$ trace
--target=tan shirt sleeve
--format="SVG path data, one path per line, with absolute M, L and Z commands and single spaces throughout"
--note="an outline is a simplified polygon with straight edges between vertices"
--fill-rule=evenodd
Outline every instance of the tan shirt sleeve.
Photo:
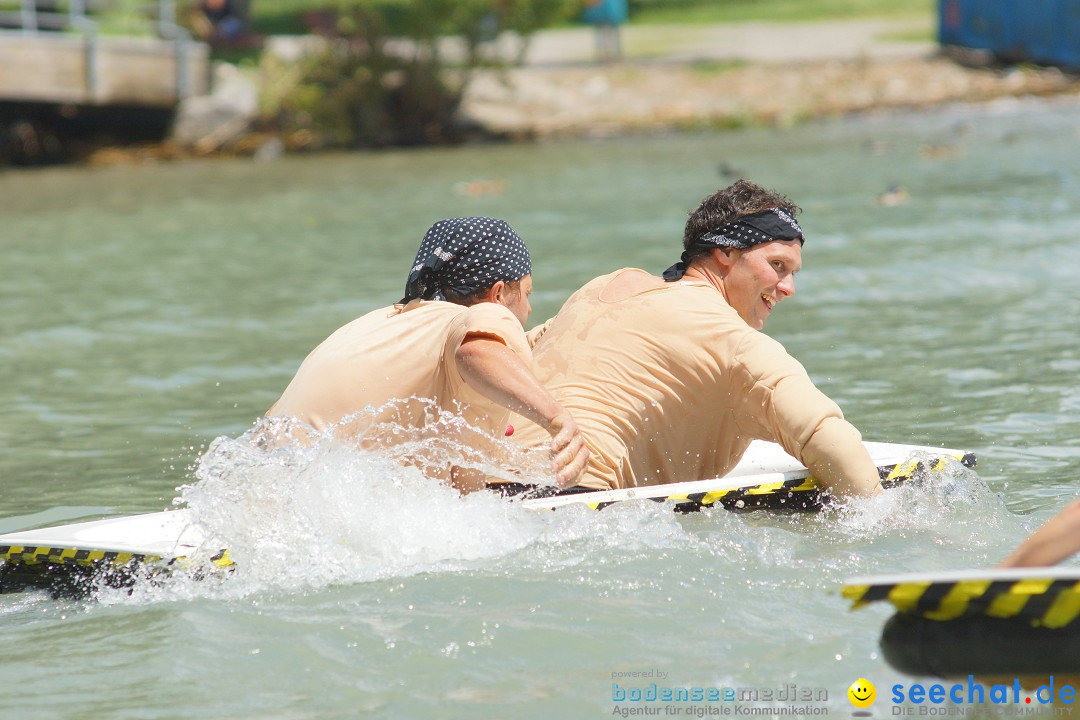
M 533 366 L 532 353 L 523 328 L 515 316 L 504 306 L 490 302 L 483 302 L 472 306 L 456 317 L 448 332 L 443 353 L 451 386 L 458 389 L 465 384 L 456 362 L 456 351 L 468 336 L 484 337 L 498 341 L 510 348 L 531 370 Z
M 737 356 L 745 385 L 737 421 L 741 430 L 755 437 L 777 442 L 790 454 L 800 460 L 826 486 L 840 494 L 867 494 L 878 482 L 877 472 L 856 428 L 846 421 L 839 406 L 814 385 L 802 365 L 787 353 L 783 346 L 763 334 L 749 332 L 740 344 Z

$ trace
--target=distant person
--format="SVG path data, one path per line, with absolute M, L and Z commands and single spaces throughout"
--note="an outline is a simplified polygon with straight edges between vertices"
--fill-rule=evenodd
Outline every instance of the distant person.
M 456 414 L 490 436 L 504 436 L 511 410 L 542 426 L 549 435 L 553 469 L 560 484 L 572 483 L 582 473 L 588 454 L 573 418 L 539 383 L 531 371 L 532 358 L 523 327 L 531 310 L 528 297 L 532 291 L 531 260 L 527 248 L 516 232 L 503 221 L 479 216 L 438 221 L 428 230 L 416 255 L 401 303 L 370 312 L 339 329 L 309 354 L 278 401 L 265 413 L 269 417 L 292 417 L 321 432 L 331 428 L 341 436 L 364 430 L 349 424 L 348 418 L 368 408 L 383 410 L 386 417 L 405 429 L 422 428 L 429 420 L 431 407 Z M 480 479 L 455 473 L 452 481 L 462 491 L 481 486 Z
M 627 0 L 586 0 L 582 20 L 595 26 L 597 59 L 602 62 L 618 61 L 622 58 L 621 32 L 620 27 L 627 22 L 628 15 Z
M 794 278 L 802 264 L 803 231 L 794 217 L 799 210 L 788 199 L 741 179 L 705 199 L 690 215 L 684 233 L 682 260 L 659 277 L 631 267 L 592 280 L 570 297 L 553 318 L 531 333 L 537 377 L 575 417 L 591 453 L 586 474 L 578 486 L 602 490 L 707 479 L 725 475 L 735 466 L 753 439 L 775 441 L 806 466 L 834 495 L 862 496 L 880 493 L 879 475 L 856 429 L 845 420 L 839 407 L 814 386 L 803 367 L 778 342 L 760 332 L 779 302 L 795 294 Z M 542 443 L 543 430 L 525 423 L 513 437 L 527 445 Z
M 247 34 L 246 22 L 238 4 L 238 0 L 200 0 L 194 7 L 190 16 L 190 22 L 195 35 L 199 38 L 208 42 L 237 40 Z
M 998 567 L 1006 568 L 1044 566 L 1054 565 L 1080 551 L 1080 498 L 1073 501 L 1022 542 Z

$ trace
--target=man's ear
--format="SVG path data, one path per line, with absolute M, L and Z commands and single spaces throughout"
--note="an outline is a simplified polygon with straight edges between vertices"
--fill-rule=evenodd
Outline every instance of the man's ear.
M 725 275 L 729 272 L 737 257 L 735 253 L 737 249 L 728 247 L 716 247 L 711 250 L 712 257 L 719 267 L 721 271 L 721 275 Z
M 494 283 L 486 292 L 484 298 L 486 302 L 501 303 L 506 292 L 506 283 L 500 279 Z

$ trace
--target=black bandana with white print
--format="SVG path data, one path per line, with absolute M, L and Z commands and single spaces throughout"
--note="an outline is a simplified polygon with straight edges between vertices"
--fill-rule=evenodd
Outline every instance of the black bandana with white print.
M 691 244 L 693 248 L 727 247 L 745 249 L 761 244 L 778 240 L 799 240 L 801 244 L 804 240 L 803 231 L 793 216 L 782 208 L 774 208 L 757 213 L 752 214 L 724 224 L 702 235 Z M 663 274 L 664 279 L 669 282 L 680 279 L 688 268 L 688 253 L 684 252 L 679 262 L 665 270 Z
M 525 244 L 515 231 L 504 221 L 483 217 L 464 217 L 438 221 L 428 230 L 418 251 L 408 278 L 403 303 L 416 299 L 445 300 L 443 291 L 448 289 L 465 296 L 488 289 L 498 281 L 513 282 L 531 273 L 531 259 Z

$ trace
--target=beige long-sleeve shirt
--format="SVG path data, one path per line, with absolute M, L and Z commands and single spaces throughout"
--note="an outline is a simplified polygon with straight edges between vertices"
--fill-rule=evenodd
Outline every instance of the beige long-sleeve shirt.
M 308 355 L 278 401 L 267 411 L 267 416 L 292 416 L 321 431 L 333 425 L 340 435 L 349 435 L 351 429 L 342 420 L 369 407 L 378 408 L 398 400 L 376 420 L 388 420 L 405 427 L 421 427 L 432 408 L 459 413 L 473 426 L 498 437 L 503 434 L 510 411 L 480 394 L 463 380 L 454 353 L 467 336 L 479 336 L 502 341 L 531 368 L 532 356 L 521 324 L 507 308 L 495 303 L 486 302 L 467 307 L 447 302 L 414 301 L 405 306 L 392 306 L 372 311 L 337 330 Z
M 877 483 L 877 473 L 856 429 L 845 420 L 838 406 L 815 387 L 802 366 L 777 342 L 746 324 L 715 287 L 699 281 L 683 281 L 659 285 L 614 302 L 601 298 L 602 292 L 619 273 L 640 270 L 624 270 L 594 279 L 569 298 L 557 315 L 531 334 L 536 376 L 575 418 L 592 454 L 582 486 L 609 489 L 697 480 L 722 476 L 734 467 L 753 438 L 777 442 L 829 485 Z M 542 429 L 515 416 L 515 440 L 527 445 L 540 445 L 547 436 Z

